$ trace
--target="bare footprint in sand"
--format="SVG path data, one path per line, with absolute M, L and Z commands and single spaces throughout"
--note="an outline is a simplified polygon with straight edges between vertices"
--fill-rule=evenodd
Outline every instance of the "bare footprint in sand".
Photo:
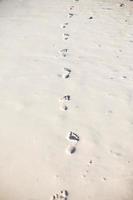
M 76 146 L 80 140 L 79 136 L 77 136 L 79 135 L 75 133 L 71 131 L 70 131 L 67 137 L 67 139 L 69 142 L 70 143 L 67 148 L 66 151 L 67 154 L 70 155 L 74 154 L 76 151 Z
M 66 190 L 61 190 L 60 192 L 53 195 L 50 200 L 68 200 L 68 191 Z
M 58 101 L 61 103 L 60 108 L 61 110 L 66 111 L 68 110 L 68 106 L 66 105 L 65 101 L 70 101 L 70 97 L 71 96 L 67 95 L 65 96 Z
M 66 40 L 68 40 L 70 35 L 71 34 L 65 33 L 63 35 L 63 39 Z
M 66 79 L 70 77 L 71 71 L 71 69 L 69 68 L 64 68 L 64 73 L 62 77 Z
M 71 5 L 70 10 L 73 10 L 74 8 L 74 6 L 72 6 Z
M 66 95 L 64 96 L 60 99 L 59 100 L 60 104 L 61 103 L 60 109 L 61 107 L 61 110 L 65 111 L 68 110 L 68 107 L 65 102 L 67 102 L 71 100 L 71 99 L 70 95 Z
M 65 29 L 68 25 L 68 22 L 64 23 L 62 26 L 61 24 L 61 28 Z
M 69 13 L 68 16 L 68 18 L 71 18 L 75 15 L 73 13 Z
M 66 57 L 68 52 L 68 49 L 65 48 L 65 49 L 60 50 L 61 55 L 64 57 Z

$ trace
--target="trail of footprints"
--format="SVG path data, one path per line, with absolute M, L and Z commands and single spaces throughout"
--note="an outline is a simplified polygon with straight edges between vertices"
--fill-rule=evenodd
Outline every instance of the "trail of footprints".
M 72 154 L 76 152 L 76 147 L 79 141 L 79 137 L 76 133 L 72 132 L 70 132 L 67 138 L 69 140 L 69 144 L 67 150 L 66 148 L 66 153 L 71 155 Z M 69 105 L 71 101 L 71 96 L 68 94 L 65 95 L 59 99 L 60 107 L 61 110 L 63 111 L 67 111 L 69 109 Z M 63 70 L 63 74 L 59 76 L 65 79 L 69 79 L 71 75 L 72 71 L 70 68 L 65 67 Z M 60 50 L 60 53 L 62 57 L 67 57 L 69 52 L 68 48 L 64 48 Z M 71 7 L 70 5 L 69 11 L 70 11 L 67 16 L 68 16 L 68 19 L 70 19 L 75 15 L 77 14 L 73 13 L 73 9 L 76 7 L 73 5 Z M 63 40 L 68 40 L 70 36 L 70 32 L 69 34 L 66 30 L 63 34 Z M 66 29 L 69 24 L 70 23 L 66 22 L 61 26 L 62 29 Z M 78 0 L 75 0 L 75 2 L 77 1 L 78 3 Z
M 71 155 L 75 154 L 79 141 L 80 143 L 80 138 L 78 134 L 74 132 L 70 131 L 66 137 L 66 138 L 68 141 L 68 145 L 66 149 L 66 153 L 67 155 Z M 71 95 L 69 94 L 67 94 L 65 95 L 59 99 L 60 107 L 62 111 L 66 111 L 69 109 L 69 105 L 71 101 Z M 67 190 L 62 190 L 52 195 L 51 200 L 68 200 L 69 194 Z M 69 22 L 64 22 L 61 26 L 62 30 L 64 30 L 63 36 L 62 36 L 64 41 L 67 42 L 71 36 L 71 35 L 67 30 L 68 25 L 69 27 Z M 61 75 L 59 73 L 59 77 L 61 77 L 64 79 L 69 79 L 71 76 L 72 71 L 71 68 L 64 67 L 63 72 Z M 93 165 L 93 161 L 91 160 L 89 160 L 83 174 L 82 175 L 83 178 L 87 178 L 87 176 L 91 166 Z M 75 7 L 76 6 L 70 6 L 69 11 L 69 12 L 67 15 L 67 19 L 70 20 L 76 15 L 73 11 Z M 69 54 L 69 50 L 68 48 L 64 48 L 59 51 L 59 52 L 62 57 L 66 59 Z M 92 20 L 93 18 L 91 15 L 88 19 Z M 111 152 L 118 156 L 121 156 L 117 153 Z M 103 177 L 103 180 L 105 181 L 108 179 L 105 177 Z M 123 7 L 124 5 L 125 4 L 120 4 L 120 7 Z M 124 76 L 123 75 L 123 79 L 125 79 L 128 77 Z M 79 0 L 74 0 L 75 2 L 79 2 Z M 109 8 L 105 8 L 109 10 L 111 9 Z M 133 0 L 129 0 L 132 1 L 133 1 Z
M 71 155 L 75 153 L 77 149 L 77 146 L 80 140 L 80 138 L 78 134 L 74 132 L 70 131 L 66 137 L 69 143 L 66 149 L 66 154 Z M 66 111 L 68 110 L 68 106 L 71 100 L 71 96 L 68 94 L 66 95 L 65 95 L 59 99 L 60 107 L 62 111 Z M 52 194 L 51 200 L 68 200 L 68 191 L 66 190 L 61 190 L 61 191 L 53 195 Z M 61 76 L 59 73 L 59 77 L 62 77 L 64 79 L 69 79 L 71 76 L 72 70 L 69 68 L 65 67 L 63 70 L 63 74 Z M 65 58 L 67 57 L 69 52 L 68 48 L 64 48 L 59 51 L 59 52 L 62 57 Z M 75 14 L 71 11 L 74 9 L 74 6 L 71 6 L 69 9 L 70 11 L 67 16 L 69 18 L 67 19 L 71 19 Z M 63 33 L 63 40 L 67 41 L 70 37 L 70 33 L 67 32 Z M 66 29 L 69 24 L 70 23 L 66 22 L 65 23 L 61 25 L 62 30 L 63 29 Z M 78 2 L 80 0 L 75 0 L 75 2 Z

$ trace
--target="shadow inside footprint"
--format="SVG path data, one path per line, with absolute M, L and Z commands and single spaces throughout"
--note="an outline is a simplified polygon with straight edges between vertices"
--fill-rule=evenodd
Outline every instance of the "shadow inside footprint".
M 71 131 L 68 135 L 68 140 L 73 141 L 71 140 L 76 141 L 78 142 L 80 140 L 79 136 L 75 133 Z
M 76 152 L 76 147 L 75 146 L 69 145 L 66 150 L 66 152 L 69 156 L 70 155 Z

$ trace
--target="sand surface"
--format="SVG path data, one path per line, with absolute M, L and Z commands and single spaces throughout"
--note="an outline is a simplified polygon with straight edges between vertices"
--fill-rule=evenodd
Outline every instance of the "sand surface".
M 88 200 L 133 200 L 133 2 L 128 0 L 81 0 L 77 1 L 67 0 L 1 0 L 0 3 L 0 200 Z M 61 190 L 68 192 L 61 198 Z

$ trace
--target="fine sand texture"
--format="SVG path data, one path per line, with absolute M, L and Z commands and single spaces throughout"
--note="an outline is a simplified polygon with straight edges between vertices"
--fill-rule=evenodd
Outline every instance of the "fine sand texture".
M 0 200 L 133 200 L 133 1 L 127 0 L 9 0 L 0 0 Z

